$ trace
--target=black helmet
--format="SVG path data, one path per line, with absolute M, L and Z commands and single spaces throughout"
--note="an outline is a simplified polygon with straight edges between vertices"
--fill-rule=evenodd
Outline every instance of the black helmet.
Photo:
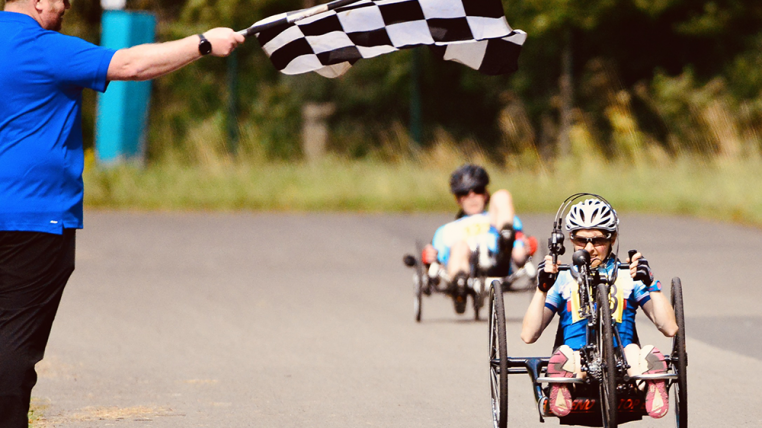
M 466 194 L 472 190 L 480 188 L 483 190 L 489 183 L 489 176 L 485 169 L 477 165 L 469 164 L 465 164 L 452 173 L 450 180 L 450 189 L 453 194 Z

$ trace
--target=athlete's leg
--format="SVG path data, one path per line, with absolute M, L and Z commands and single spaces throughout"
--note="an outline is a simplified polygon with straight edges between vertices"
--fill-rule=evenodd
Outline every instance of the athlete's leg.
M 471 251 L 469 246 L 464 240 L 453 245 L 450 249 L 450 254 L 447 265 L 447 272 L 450 279 L 450 292 L 454 300 L 454 304 L 456 313 L 461 314 L 465 312 L 468 292 L 467 288 L 468 286 L 467 282 L 470 270 L 470 263 Z
M 511 194 L 506 189 L 502 189 L 497 191 L 490 196 L 488 213 L 489 212 L 491 223 L 496 229 L 501 230 L 507 226 L 512 226 L 515 215 L 515 211 Z
M 33 366 L 42 359 L 52 325 L 64 287 L 74 268 L 75 230 L 68 230 L 62 235 L 28 232 L 0 232 L 0 428 L 26 428 L 28 424 L 27 416 L 32 389 L 38 379 Z
M 631 343 L 624 348 L 625 357 L 630 367 L 627 371 L 629 376 L 641 375 L 645 369 L 641 369 L 640 360 L 640 353 L 641 349 L 637 344 Z
M 665 373 L 667 368 L 664 357 L 658 349 L 651 345 L 646 345 L 642 349 L 636 344 L 631 344 L 625 347 L 625 355 L 630 366 L 627 373 L 631 376 L 643 374 L 650 374 Z M 656 380 L 654 381 L 640 381 L 638 387 L 642 390 L 647 388 L 646 399 L 646 410 L 651 417 L 660 418 L 666 415 L 669 407 L 668 396 L 666 388 L 666 381 L 662 380 Z
M 490 196 L 489 211 L 491 224 L 500 232 L 500 250 L 503 256 L 509 255 L 515 264 L 520 267 L 526 263 L 529 253 L 525 245 L 519 246 L 514 246 L 513 243 L 516 238 L 513 226 L 515 211 L 513 204 L 512 195 L 507 190 L 501 189 Z M 501 260 L 502 263 L 507 262 L 507 260 Z M 506 250 L 509 251 L 506 255 Z
M 468 275 L 470 268 L 470 264 L 471 250 L 468 244 L 464 241 L 461 241 L 454 244 L 450 249 L 450 255 L 447 264 L 447 272 L 450 278 L 455 278 L 460 273 Z
M 575 353 L 568 345 L 562 345 L 555 350 L 551 357 L 547 369 L 547 373 L 549 377 L 560 377 L 569 378 L 574 377 L 579 370 L 579 352 Z M 550 408 L 553 413 L 560 417 L 568 415 L 572 409 L 572 402 L 570 390 L 568 384 L 552 383 L 550 388 L 549 401 Z
M 655 380 L 651 381 L 646 381 L 647 390 L 646 399 L 646 409 L 649 415 L 654 418 L 661 418 L 667 414 L 669 407 L 668 395 L 665 380 Z M 655 374 L 666 373 L 667 367 L 664 356 L 658 349 L 651 345 L 645 345 L 640 352 L 640 368 L 644 374 Z

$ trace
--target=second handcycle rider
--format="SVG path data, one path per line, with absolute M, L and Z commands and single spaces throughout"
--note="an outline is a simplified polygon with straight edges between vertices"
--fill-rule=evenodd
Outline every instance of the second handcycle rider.
M 452 173 L 450 179 L 450 188 L 460 209 L 456 220 L 439 227 L 435 233 L 432 242 L 423 249 L 422 258 L 424 265 L 438 263 L 441 269 L 436 276 L 444 277 L 451 288 L 450 293 L 453 297 L 456 312 L 460 314 L 465 312 L 470 262 L 473 252 L 480 248 L 487 257 L 479 263 L 489 276 L 509 276 L 511 260 L 521 268 L 537 247 L 536 240 L 523 236 L 521 220 L 516 216 L 511 195 L 507 190 L 501 189 L 491 194 L 487 189 L 490 179 L 485 169 L 479 165 L 465 164 Z
M 523 320 L 521 339 L 527 343 L 535 343 L 556 313 L 560 316 L 560 327 L 563 331 L 563 344 L 556 349 L 550 359 L 547 372 L 549 377 L 582 377 L 579 349 L 585 345 L 585 320 L 578 317 L 579 299 L 575 299 L 577 282 L 568 270 L 559 273 L 558 264 L 554 265 L 552 256 L 548 255 L 538 267 L 537 289 Z M 614 314 L 629 367 L 628 374 L 632 376 L 647 373 L 664 373 L 667 368 L 662 352 L 650 345 L 641 348 L 633 341 L 636 311 L 640 306 L 647 316 L 666 337 L 675 336 L 678 329 L 673 308 L 661 291 L 660 281 L 655 282 L 647 261 L 639 252 L 632 256 L 629 278 L 620 276 L 616 284 L 618 301 Z M 591 268 L 606 271 L 609 275 L 614 268 L 616 255 L 611 250 L 617 238 L 616 233 L 619 221 L 614 210 L 606 202 L 591 198 L 574 205 L 567 215 L 565 224 L 575 251 L 585 248 L 591 255 Z M 664 380 L 647 381 L 646 410 L 650 417 L 662 418 L 668 411 L 668 397 Z M 559 417 L 568 415 L 573 407 L 568 384 L 555 383 L 551 387 L 549 401 L 551 411 Z

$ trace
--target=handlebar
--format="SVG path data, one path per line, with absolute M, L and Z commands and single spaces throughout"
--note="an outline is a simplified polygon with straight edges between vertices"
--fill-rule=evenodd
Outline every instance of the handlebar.
M 578 265 L 588 265 L 590 261 L 590 255 L 586 250 L 582 249 L 575 252 L 572 256 L 573 264 Z M 631 263 L 624 263 L 618 260 L 617 261 L 618 269 L 629 269 Z M 639 251 L 633 249 L 628 251 L 628 259 L 631 261 L 634 256 Z M 563 254 L 563 251 L 559 252 L 552 253 L 553 259 L 553 264 L 557 264 L 557 259 L 558 255 Z M 570 269 L 572 265 L 568 264 L 559 265 L 559 271 Z M 552 237 L 549 241 L 549 248 L 556 242 Z M 563 247 L 562 243 L 560 247 Z
M 407 254 L 403 256 L 403 263 L 408 267 L 415 267 L 418 262 L 414 255 Z
M 567 271 L 571 269 L 572 265 L 570 264 L 559 264 L 558 267 L 559 272 L 562 271 Z M 628 263 L 618 262 L 618 266 L 620 270 L 628 270 L 630 266 L 630 264 Z
M 564 239 L 564 236 L 560 229 L 555 229 L 551 235 L 551 236 L 548 240 L 548 247 L 549 251 L 553 258 L 553 263 L 557 265 L 558 257 L 559 255 L 563 255 L 565 252 L 565 248 L 563 243 Z

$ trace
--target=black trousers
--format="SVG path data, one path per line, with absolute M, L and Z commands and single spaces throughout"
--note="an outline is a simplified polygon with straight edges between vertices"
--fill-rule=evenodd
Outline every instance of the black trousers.
M 31 232 L 18 232 L 0 231 L 0 428 L 27 428 L 31 391 L 37 380 L 37 375 L 34 369 L 35 364 L 42 360 L 51 329 L 65 285 L 74 269 L 75 229 L 66 229 L 62 235 Z

